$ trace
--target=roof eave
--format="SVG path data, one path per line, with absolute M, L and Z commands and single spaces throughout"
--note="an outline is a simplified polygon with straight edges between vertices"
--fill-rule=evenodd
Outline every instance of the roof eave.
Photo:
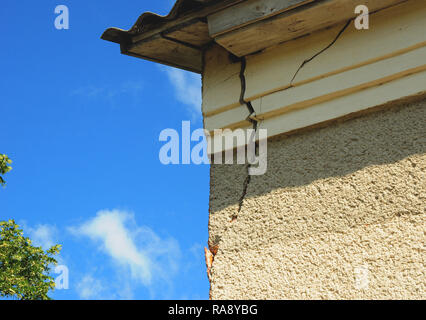
M 128 55 L 198 73 L 202 73 L 202 68 L 201 57 L 203 48 L 214 39 L 209 36 L 206 16 L 224 8 L 245 0 L 177 0 L 177 1 L 170 13 L 166 16 L 157 15 L 149 12 L 141 15 L 131 29 L 125 30 L 114 28 L 109 28 L 102 34 L 101 39 L 119 44 L 121 48 L 121 53 Z M 153 47 L 157 47 L 161 52 L 159 57 L 157 54 L 152 54 Z M 192 28 L 196 28 L 197 32 L 192 34 L 187 32 Z M 191 58 L 181 56 L 189 53 L 195 55 Z M 170 44 L 170 48 L 162 48 L 165 42 Z M 190 40 L 185 39 L 185 34 L 190 36 Z M 202 32 L 198 31 L 202 28 Z

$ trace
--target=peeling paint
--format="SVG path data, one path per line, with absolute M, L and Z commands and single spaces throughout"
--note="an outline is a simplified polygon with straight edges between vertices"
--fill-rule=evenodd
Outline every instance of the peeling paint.
M 207 270 L 207 274 L 209 281 L 210 283 L 211 281 L 211 273 L 212 265 L 214 260 L 214 256 L 210 250 L 205 247 L 204 249 L 205 253 L 205 259 Z

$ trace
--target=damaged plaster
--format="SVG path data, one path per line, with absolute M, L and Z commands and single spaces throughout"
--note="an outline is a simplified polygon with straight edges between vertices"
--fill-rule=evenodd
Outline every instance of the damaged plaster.
M 228 218 L 238 211 L 246 177 L 246 167 L 242 165 L 211 165 L 211 178 L 209 235 L 212 242 L 217 238 L 221 241 L 211 269 L 211 299 L 423 299 L 426 295 L 424 276 L 424 248 L 426 176 L 426 149 L 424 125 L 426 118 L 426 99 L 415 103 L 403 104 L 320 129 L 311 130 L 298 134 L 270 139 L 268 149 L 268 172 L 263 176 L 253 176 L 245 192 L 244 208 L 232 224 Z M 359 287 L 359 266 L 368 271 L 368 287 Z

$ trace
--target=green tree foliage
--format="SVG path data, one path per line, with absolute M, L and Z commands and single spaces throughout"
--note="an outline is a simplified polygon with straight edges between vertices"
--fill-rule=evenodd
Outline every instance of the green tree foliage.
M 10 171 L 13 168 L 9 165 L 13 162 L 7 157 L 9 156 L 2 154 L 0 154 L 0 185 L 4 185 L 5 183 L 5 182 L 2 176 L 3 175 Z
M 62 246 L 58 245 L 54 246 L 45 252 L 42 248 L 33 246 L 30 239 L 23 236 L 23 232 L 13 220 L 7 221 L 0 221 L 0 297 L 16 298 L 22 300 L 51 300 L 48 296 L 49 290 L 54 290 L 55 286 L 55 282 L 53 278 L 49 276 L 50 266 L 58 264 L 54 257 L 59 252 Z

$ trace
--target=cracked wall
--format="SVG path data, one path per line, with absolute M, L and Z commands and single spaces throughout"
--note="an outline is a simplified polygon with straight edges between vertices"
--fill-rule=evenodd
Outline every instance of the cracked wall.
M 214 44 L 205 51 L 205 68 L 203 74 L 203 111 L 205 128 L 211 132 L 217 129 L 252 128 L 252 120 L 258 121 L 258 129 L 267 128 L 269 137 L 310 126 L 314 124 L 338 118 L 398 99 L 418 94 L 425 90 L 426 74 L 426 40 L 424 16 L 426 15 L 426 2 L 412 0 L 372 13 L 370 17 L 371 26 L 369 30 L 356 30 L 352 19 L 327 29 L 319 30 L 309 35 L 286 42 L 258 53 L 241 58 L 232 58 L 226 50 Z
M 211 299 L 426 299 L 425 269 L 424 265 L 426 182 L 426 100 L 422 100 L 390 106 L 348 121 L 338 122 L 323 128 L 309 129 L 293 135 L 276 137 L 268 140 L 268 172 L 263 176 L 252 176 L 243 199 L 247 171 L 245 165 L 211 165 L 209 244 L 215 255 L 211 271 Z M 239 219 L 232 219 L 237 212 Z
M 410 0 L 399 5 L 372 13 L 370 31 L 356 31 L 351 20 L 242 58 L 237 58 L 216 44 L 205 50 L 203 77 L 203 112 L 205 128 L 210 131 L 221 128 L 268 129 L 268 172 L 263 176 L 248 176 L 249 165 L 211 165 L 209 236 L 206 258 L 212 299 L 284 299 L 425 298 L 424 252 L 425 174 L 425 110 L 426 84 L 426 36 L 423 31 L 426 3 Z M 211 136 L 213 141 L 224 138 L 219 134 Z

